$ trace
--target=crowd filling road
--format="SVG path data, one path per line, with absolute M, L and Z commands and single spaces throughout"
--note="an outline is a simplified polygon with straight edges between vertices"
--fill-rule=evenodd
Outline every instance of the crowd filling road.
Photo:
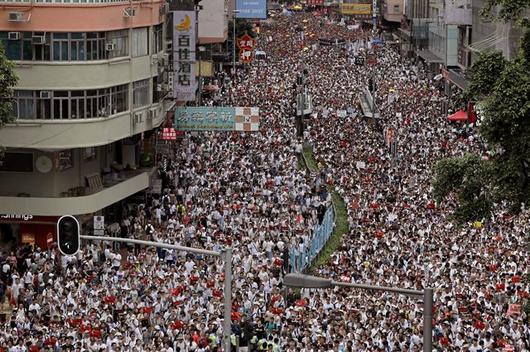
M 279 15 L 263 24 L 257 45 L 268 57 L 239 71 L 234 82 L 222 88 L 214 104 L 260 107 L 260 132 L 244 133 L 209 132 L 186 137 L 170 154 L 160 171 L 163 182 L 163 194 L 146 204 L 127 208 L 119 229 L 122 236 L 217 250 L 230 244 L 234 249 L 233 341 L 243 351 L 422 351 L 422 300 L 407 296 L 344 289 L 292 292 L 282 286 L 282 278 L 290 269 L 288 249 L 302 256 L 311 240 L 312 229 L 332 200 L 328 189 L 335 188 L 347 205 L 350 230 L 327 264 L 315 269 L 315 274 L 340 281 L 416 289 L 434 287 L 433 336 L 436 351 L 530 351 L 529 317 L 523 309 L 529 294 L 528 211 L 512 217 L 499 206 L 490 221 L 457 227 L 448 220 L 454 201 L 437 204 L 432 197 L 432 165 L 439 158 L 484 150 L 479 137 L 470 132 L 463 134 L 446 120 L 442 106 L 447 99 L 422 67 L 400 56 L 391 45 L 370 46 L 370 33 L 314 13 L 301 13 L 290 16 Z M 122 246 L 120 250 L 103 243 L 85 243 L 77 257 L 61 256 L 56 249 L 21 248 L 1 260 L 1 304 L 0 351 L 221 351 L 224 265 L 220 259 L 161 249 Z M 315 109 L 307 124 L 303 139 L 296 137 L 294 118 L 296 75 L 306 68 L 307 84 Z M 375 124 L 362 117 L 356 99 L 370 79 L 375 82 L 382 120 Z M 322 172 L 314 175 L 298 163 L 303 144 L 312 146 Z M 355 65 L 352 57 L 371 51 L 378 57 L 376 66 Z M 347 47 L 319 45 L 319 38 L 344 39 Z

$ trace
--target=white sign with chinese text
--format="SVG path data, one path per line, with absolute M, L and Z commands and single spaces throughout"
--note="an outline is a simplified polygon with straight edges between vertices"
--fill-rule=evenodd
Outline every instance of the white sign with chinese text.
M 194 101 L 197 85 L 195 76 L 196 66 L 196 56 L 195 52 L 196 42 L 196 15 L 194 11 L 173 11 L 173 53 L 174 87 L 174 96 L 177 101 Z

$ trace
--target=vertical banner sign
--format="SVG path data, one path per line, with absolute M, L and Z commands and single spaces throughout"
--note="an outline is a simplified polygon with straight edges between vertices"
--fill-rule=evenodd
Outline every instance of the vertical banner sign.
M 194 101 L 197 84 L 195 77 L 196 65 L 196 56 L 195 52 L 196 42 L 196 15 L 194 11 L 173 11 L 173 51 L 174 83 L 174 96 L 177 101 Z
M 240 61 L 245 64 L 247 64 L 251 62 L 254 57 L 254 48 L 256 43 L 254 39 L 247 33 L 244 34 L 244 35 L 239 38 L 238 37 L 237 44 L 240 50 Z
M 237 18 L 262 19 L 267 19 L 267 0 L 236 0 Z

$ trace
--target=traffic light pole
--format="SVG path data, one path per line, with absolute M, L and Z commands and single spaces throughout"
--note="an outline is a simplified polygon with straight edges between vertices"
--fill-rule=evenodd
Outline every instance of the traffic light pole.
M 125 238 L 100 236 L 80 235 L 80 239 L 90 240 L 128 243 L 160 248 L 170 249 L 188 252 L 198 254 L 222 258 L 224 261 L 224 311 L 223 334 L 223 350 L 227 352 L 231 352 L 231 342 L 230 338 L 232 333 L 231 326 L 232 300 L 232 248 L 228 247 L 220 252 L 171 244 L 152 241 L 148 241 Z

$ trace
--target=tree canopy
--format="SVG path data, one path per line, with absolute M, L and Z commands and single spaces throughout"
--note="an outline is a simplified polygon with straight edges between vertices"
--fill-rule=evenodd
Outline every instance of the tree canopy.
M 2 45 L 0 45 L 0 127 L 12 120 L 13 94 L 13 88 L 17 83 L 17 78 L 13 71 L 13 65 L 7 58 L 4 51 Z

